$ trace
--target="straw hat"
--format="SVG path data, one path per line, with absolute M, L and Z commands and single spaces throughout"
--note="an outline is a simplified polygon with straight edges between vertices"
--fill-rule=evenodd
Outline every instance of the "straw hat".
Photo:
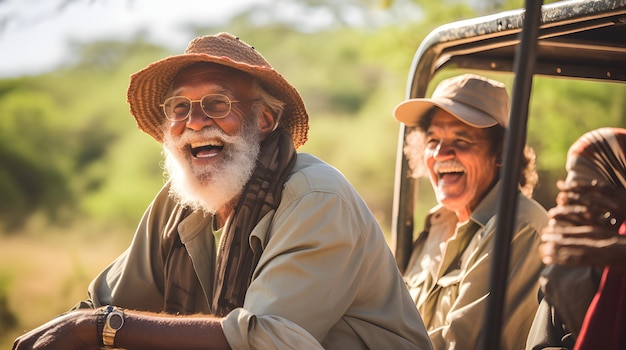
M 251 46 L 229 33 L 218 33 L 220 34 L 198 37 L 191 41 L 183 54 L 168 57 L 153 63 L 141 70 L 131 75 L 127 95 L 127 100 L 130 105 L 130 113 L 135 117 L 138 127 L 162 144 L 163 140 L 162 124 L 164 117 L 160 104 L 164 101 L 174 78 L 180 70 L 194 63 L 201 62 L 211 62 L 234 68 L 250 75 L 258 79 L 265 90 L 272 95 L 285 103 L 284 111 L 279 124 L 291 133 L 296 148 L 304 144 L 308 137 L 308 115 L 303 100 L 295 88 L 279 73 Z
M 508 107 L 509 100 L 504 83 L 473 74 L 465 74 L 444 80 L 439 84 L 433 93 L 431 98 L 415 98 L 404 101 L 397 105 L 394 111 L 395 118 L 409 126 L 418 126 L 419 122 L 426 112 L 434 106 L 439 107 L 468 125 L 478 128 L 486 128 L 499 124 L 504 127 L 508 127 L 509 112 Z

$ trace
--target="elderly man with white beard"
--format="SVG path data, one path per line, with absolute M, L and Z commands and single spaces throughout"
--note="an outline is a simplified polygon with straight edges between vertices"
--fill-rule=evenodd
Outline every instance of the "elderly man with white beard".
M 229 33 L 194 38 L 184 53 L 157 61 L 131 76 L 128 94 L 130 110 L 140 128 L 163 145 L 169 179 L 144 214 L 129 248 L 95 278 L 89 287 L 89 298 L 68 312 L 16 339 L 13 349 L 95 349 L 100 348 L 159 349 L 431 349 L 430 341 L 377 221 L 350 183 L 334 168 L 309 154 L 295 152 L 307 140 L 308 115 L 299 93 L 250 46 Z

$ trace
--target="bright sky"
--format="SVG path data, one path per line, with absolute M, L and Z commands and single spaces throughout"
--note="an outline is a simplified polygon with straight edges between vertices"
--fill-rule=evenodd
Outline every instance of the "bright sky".
M 182 52 L 193 35 L 185 30 L 185 25 L 194 24 L 209 26 L 225 26 L 232 17 L 256 6 L 264 6 L 264 10 L 255 11 L 253 20 L 260 23 L 277 20 L 297 25 L 302 30 L 312 30 L 332 24 L 335 18 L 326 8 L 306 7 L 306 2 L 285 0 L 0 0 L 0 79 L 15 77 L 27 74 L 37 74 L 51 70 L 67 59 L 68 42 L 87 43 L 97 40 L 124 40 L 133 38 L 137 32 L 146 33 L 149 40 L 167 47 L 175 52 Z M 398 18 L 415 21 L 420 13 L 412 2 L 395 0 L 394 11 L 372 9 L 366 14 L 354 8 L 354 1 L 336 2 L 337 6 L 341 7 L 341 20 L 351 25 L 370 25 L 374 23 L 397 23 Z
M 71 1 L 49 0 L 0 0 L 0 78 L 16 77 L 25 74 L 37 74 L 51 69 L 64 59 L 67 40 L 86 42 L 97 39 L 131 38 L 137 30 L 147 30 L 150 38 L 164 45 L 171 43 L 168 47 L 174 50 L 182 51 L 191 38 L 179 25 L 184 21 L 188 23 L 200 23 L 223 24 L 234 15 L 255 4 L 268 3 L 272 0 L 77 0 Z M 59 8 L 59 3 L 68 3 L 64 8 Z

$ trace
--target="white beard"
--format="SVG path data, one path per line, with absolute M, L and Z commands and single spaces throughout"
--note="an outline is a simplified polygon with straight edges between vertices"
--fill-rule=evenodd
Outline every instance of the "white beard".
M 201 210 L 210 214 L 215 214 L 218 210 L 231 202 L 235 197 L 239 195 L 250 178 L 255 167 L 260 148 L 260 136 L 257 130 L 255 122 L 253 118 L 243 129 L 240 135 L 229 136 L 217 127 L 205 128 L 198 132 L 187 129 L 178 137 L 174 137 L 169 133 L 165 133 L 163 153 L 165 157 L 165 171 L 171 182 L 170 195 L 182 205 L 195 210 Z M 203 140 L 209 138 L 220 138 L 224 143 L 222 152 L 224 161 L 218 164 L 209 165 L 202 167 L 192 167 L 187 145 L 195 141 Z

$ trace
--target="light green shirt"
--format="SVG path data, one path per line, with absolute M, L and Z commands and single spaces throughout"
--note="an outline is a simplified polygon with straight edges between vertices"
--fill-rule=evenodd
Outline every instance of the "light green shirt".
M 308 154 L 298 154 L 297 162 L 284 188 L 281 202 L 277 210 L 264 217 L 252 231 L 249 239 L 266 243 L 245 298 L 243 307 L 234 310 L 222 320 L 222 328 L 232 349 L 320 349 L 431 349 L 431 344 L 421 319 L 411 299 L 377 221 L 364 202 L 351 185 L 336 169 Z M 206 239 L 206 235 L 212 235 L 211 218 L 196 212 L 186 217 L 176 217 L 176 204 L 167 195 L 168 188 L 164 188 L 157 196 L 145 214 L 129 249 L 99 275 L 90 286 L 90 294 L 96 305 L 111 304 L 129 308 L 159 312 L 163 304 L 163 295 L 158 286 L 163 286 L 163 270 L 157 236 L 168 230 L 177 230 L 190 255 L 204 291 L 212 291 L 216 252 L 215 238 Z M 209 292 L 205 295 L 207 308 L 212 299 Z
M 489 277 L 496 222 L 497 193 L 500 185 L 498 182 L 473 212 L 468 222 L 458 223 L 455 213 L 441 206 L 433 208 L 427 219 L 430 229 L 428 234 L 423 233 L 417 239 L 404 277 L 411 294 L 423 319 L 435 349 L 439 350 L 458 349 L 475 349 L 483 322 L 489 288 Z M 542 266 L 538 251 L 540 230 L 548 223 L 546 210 L 533 200 L 519 194 L 518 199 L 517 219 L 512 238 L 511 252 L 502 328 L 502 343 L 500 349 L 523 349 L 528 331 L 537 308 L 538 279 Z

